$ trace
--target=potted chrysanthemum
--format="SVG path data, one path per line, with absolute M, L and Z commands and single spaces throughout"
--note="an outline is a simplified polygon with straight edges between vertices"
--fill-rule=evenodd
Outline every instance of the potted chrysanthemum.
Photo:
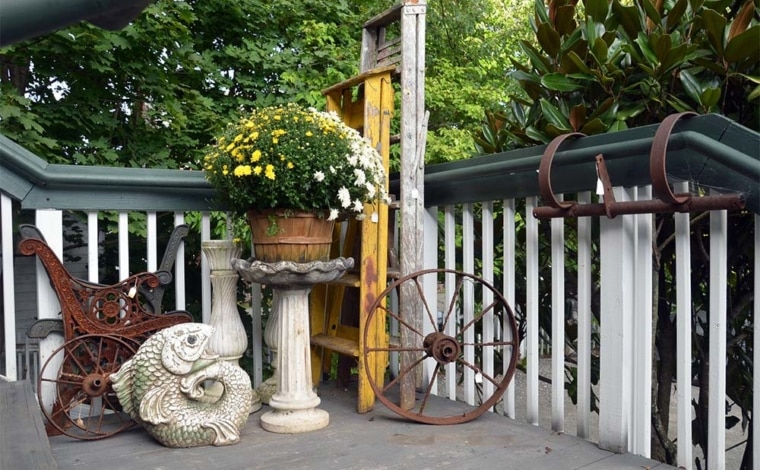
M 218 202 L 228 209 L 248 215 L 257 258 L 269 262 L 287 259 L 300 262 L 328 259 L 334 221 L 348 215 L 361 218 L 389 199 L 386 190 L 386 170 L 382 157 L 357 131 L 349 127 L 334 113 L 288 104 L 257 109 L 250 115 L 228 126 L 205 156 L 204 167 L 205 177 L 216 190 Z M 313 237 L 307 249 L 305 238 L 309 236 Z

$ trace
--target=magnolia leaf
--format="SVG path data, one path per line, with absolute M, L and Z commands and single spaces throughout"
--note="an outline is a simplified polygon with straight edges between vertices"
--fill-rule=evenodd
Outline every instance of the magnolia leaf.
M 743 74 L 737 74 L 740 76 L 751 81 L 752 82 L 758 84 L 760 84 L 760 76 L 751 76 Z
M 561 35 L 567 35 L 572 33 L 577 27 L 575 20 L 576 11 L 574 5 L 565 5 L 558 8 L 555 20 L 556 31 Z
M 632 107 L 627 109 L 619 110 L 616 114 L 616 119 L 624 121 L 629 119 L 635 117 L 645 110 L 646 110 L 646 106 L 643 102 L 639 102 Z
M 642 31 L 642 24 L 640 20 L 638 7 L 634 6 L 625 6 L 618 0 L 612 0 L 612 18 L 616 19 L 629 38 L 634 38 L 638 36 L 638 33 Z
M 515 80 L 528 82 L 535 83 L 540 83 L 540 78 L 535 74 L 527 72 L 520 70 L 515 70 L 508 75 Z
M 733 0 L 708 0 L 704 2 L 704 6 L 711 9 L 719 12 L 724 11 L 730 6 L 736 2 Z
M 757 86 L 748 96 L 747 100 L 750 101 L 754 100 L 755 99 L 760 98 L 760 86 Z
M 709 41 L 715 51 L 717 52 L 719 57 L 723 56 L 724 47 L 723 38 L 726 21 L 725 17 L 711 9 L 704 9 L 702 16 L 702 23 L 707 33 Z
M 530 60 L 532 66 L 541 73 L 550 73 L 550 66 L 548 62 L 545 57 L 543 57 L 539 51 L 529 43 L 527 41 L 521 40 L 519 43 L 524 52 Z
M 571 108 L 569 118 L 570 123 L 573 131 L 577 131 L 581 128 L 585 121 L 586 117 L 587 109 L 582 103 Z
M 600 23 L 604 23 L 607 17 L 608 11 L 610 7 L 607 0 L 584 0 L 585 14 L 589 17 L 595 22 Z
M 650 0 L 639 0 L 639 2 L 643 8 L 648 18 L 655 24 L 659 25 L 661 22 L 661 16 L 660 14 Z
M 573 80 L 567 77 L 567 75 L 560 73 L 550 73 L 541 77 L 541 84 L 545 87 L 551 90 L 563 92 L 568 92 L 577 90 L 583 88 L 583 85 L 577 83 Z
M 606 42 L 602 38 L 598 38 L 594 41 L 592 49 L 593 55 L 599 64 L 600 66 L 605 64 L 607 62 L 607 58 L 608 48 Z
M 702 104 L 701 100 L 702 90 L 701 84 L 697 80 L 691 73 L 686 70 L 682 70 L 679 75 L 684 88 L 689 96 L 695 101 L 700 104 Z
M 545 99 L 541 99 L 540 104 L 541 110 L 545 118 L 552 124 L 559 128 L 565 129 L 569 130 L 571 127 L 565 115 L 563 115 L 561 111 Z
M 607 130 L 607 127 L 601 119 L 597 118 L 591 120 L 586 123 L 581 127 L 580 132 L 585 133 L 583 134 L 590 135 L 599 134 Z
M 572 132 L 572 129 L 568 128 L 567 129 L 558 127 L 553 124 L 547 124 L 546 129 L 545 127 L 546 132 L 549 136 L 553 138 L 554 137 Z
M 626 123 L 623 121 L 619 120 L 615 120 L 609 128 L 607 129 L 607 133 L 610 133 L 624 130 L 628 128 Z
M 526 122 L 525 115 L 523 108 L 518 102 L 512 100 L 510 103 L 510 110 L 511 108 L 513 118 L 522 126 L 524 127 Z
M 590 116 L 589 119 L 593 120 L 597 118 L 603 118 L 603 116 L 611 110 L 612 110 L 613 115 L 616 111 L 618 106 L 614 98 L 610 97 L 603 102 L 597 108 Z
M 643 32 L 639 32 L 637 39 L 636 38 L 635 43 L 639 45 L 639 48 L 645 58 L 649 64 L 654 65 L 658 63 L 657 57 L 652 50 L 649 43 L 650 37 Z
M 658 37 L 654 42 L 654 47 L 653 51 L 661 64 L 666 61 L 667 56 L 671 49 L 672 45 L 672 40 L 670 35 L 666 34 Z
M 534 9 L 541 23 L 549 23 L 549 18 L 546 5 L 544 0 L 535 0 L 534 5 Z
M 676 26 L 680 24 L 684 13 L 688 5 L 688 0 L 677 0 L 673 6 L 668 13 L 666 19 L 666 26 L 668 31 L 672 31 Z
M 748 57 L 757 57 L 760 53 L 760 24 L 752 27 L 734 37 L 728 43 L 725 49 L 725 60 L 731 63 L 739 62 Z
M 664 73 L 681 64 L 684 62 L 684 58 L 688 49 L 687 44 L 682 44 L 678 46 L 669 50 L 666 56 L 662 61 L 660 67 L 661 72 Z
M 741 8 L 731 24 L 729 30 L 727 39 L 729 43 L 736 36 L 746 31 L 753 17 L 755 7 L 753 0 L 747 0 Z
M 539 25 L 536 34 L 539 43 L 546 53 L 551 57 L 557 57 L 560 51 L 560 35 L 553 29 L 549 23 L 544 23 Z
M 532 126 L 531 126 L 526 129 L 525 134 L 528 138 L 534 141 L 543 143 L 548 144 L 552 139 Z
M 703 58 L 695 58 L 691 61 L 695 64 L 705 68 L 711 72 L 719 76 L 725 75 L 726 70 L 721 64 L 707 58 Z
M 715 106 L 719 101 L 721 94 L 720 88 L 716 87 L 707 87 L 702 93 L 700 97 L 700 102 L 705 108 L 709 108 Z
M 565 55 L 573 62 L 580 72 L 587 74 L 591 74 L 592 72 L 586 65 L 584 61 L 579 57 L 577 53 L 573 51 L 570 51 Z
M 678 112 L 694 111 L 694 108 L 677 97 L 671 94 L 670 93 L 665 101 L 669 104 Z

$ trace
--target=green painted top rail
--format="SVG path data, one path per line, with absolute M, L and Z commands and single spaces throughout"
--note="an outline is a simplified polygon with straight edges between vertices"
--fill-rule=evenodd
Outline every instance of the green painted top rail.
M 193 210 L 211 210 L 214 190 L 204 178 L 202 172 L 164 169 L 124 168 L 97 166 L 50 164 L 0 134 L 0 191 L 21 202 L 22 208 L 37 209 L 114 210 L 174 211 Z
M 31 209 L 132 210 L 170 211 L 179 210 L 209 210 L 213 208 L 213 190 L 200 171 L 104 167 L 50 164 L 0 135 L 0 190 L 21 202 L 22 207 Z M 671 182 L 689 180 L 725 193 L 741 193 L 745 195 L 748 209 L 760 215 L 760 135 L 722 116 L 706 114 L 679 122 L 671 135 L 667 159 L 667 170 Z M 505 199 L 539 195 L 537 171 L 544 147 L 540 146 L 427 167 L 425 179 L 425 204 L 429 206 Z M 568 142 L 555 155 L 552 173 L 552 186 L 556 193 L 569 193 L 596 189 L 595 155 L 604 154 L 613 185 L 625 186 L 649 184 L 649 151 L 657 126 L 653 125 L 609 134 L 587 137 Z M 391 182 L 392 191 L 399 186 L 396 180 Z
M 678 122 L 669 140 L 667 156 L 667 174 L 671 183 L 687 180 L 715 189 L 722 193 L 741 193 L 745 196 L 747 209 L 760 215 L 760 133 L 748 129 L 721 115 L 702 115 Z M 545 146 L 538 146 L 427 167 L 425 178 L 425 205 L 430 206 L 535 196 L 539 194 L 537 169 Z M 607 134 L 585 137 L 564 143 L 553 159 L 552 176 L 552 188 L 556 194 L 595 190 L 597 180 L 595 158 L 599 153 L 604 156 L 613 186 L 649 185 L 649 155 L 652 142 L 658 124 Z

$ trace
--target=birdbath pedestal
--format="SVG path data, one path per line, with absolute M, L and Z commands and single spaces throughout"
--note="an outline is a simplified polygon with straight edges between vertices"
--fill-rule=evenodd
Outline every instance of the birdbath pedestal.
M 262 415 L 261 424 L 265 430 L 277 433 L 301 433 L 320 429 L 329 425 L 329 413 L 317 408 L 321 401 L 312 388 L 309 322 L 309 293 L 313 285 L 336 280 L 354 265 L 353 258 L 337 258 L 326 262 L 297 263 L 286 261 L 269 263 L 253 260 L 232 259 L 232 264 L 243 279 L 272 287 L 278 299 L 276 306 L 280 323 L 277 350 L 276 366 L 277 391 L 268 402 L 272 410 Z

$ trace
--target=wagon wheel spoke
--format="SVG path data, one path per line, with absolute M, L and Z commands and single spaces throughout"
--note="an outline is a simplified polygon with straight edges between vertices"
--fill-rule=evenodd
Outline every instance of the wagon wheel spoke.
M 369 344 L 369 338 L 388 337 L 389 343 L 367 347 L 361 352 L 369 382 L 379 401 L 396 413 L 415 421 L 432 424 L 453 424 L 469 421 L 494 408 L 512 379 L 518 359 L 519 338 L 513 312 L 502 295 L 488 283 L 474 275 L 448 270 L 425 270 L 403 277 L 392 283 L 378 298 L 370 310 L 364 332 L 364 344 Z M 372 327 L 385 324 L 385 335 L 379 335 Z M 408 396 L 408 384 L 412 384 L 413 398 Z M 436 297 L 425 296 L 426 292 L 436 292 Z

